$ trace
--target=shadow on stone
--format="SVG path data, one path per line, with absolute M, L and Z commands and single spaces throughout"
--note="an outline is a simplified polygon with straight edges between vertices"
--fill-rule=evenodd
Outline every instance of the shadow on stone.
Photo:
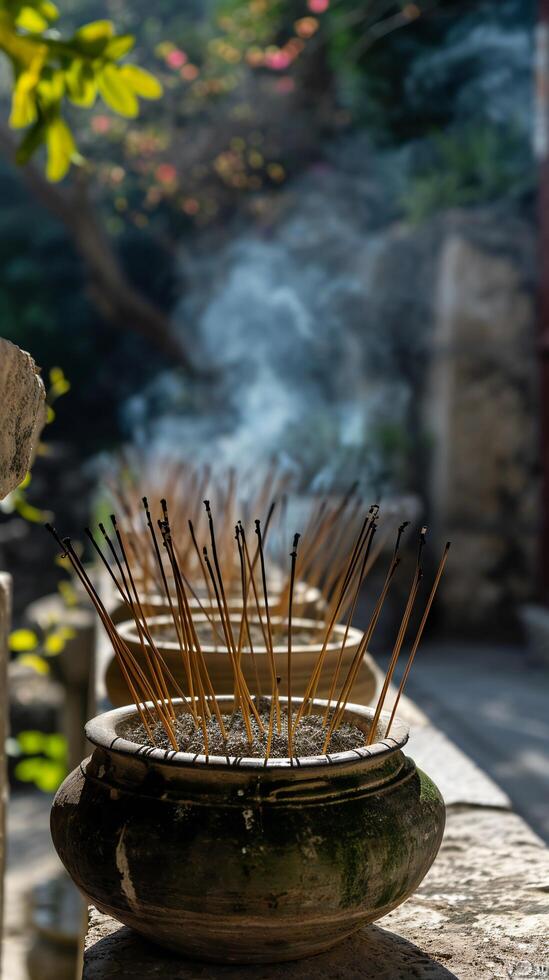
M 88 980 L 108 980 L 116 975 L 117 980 L 138 977 L 142 980 L 161 977 L 165 980 L 255 980 L 311 980 L 312 975 L 317 980 L 398 980 L 457 980 L 457 976 L 418 947 L 396 934 L 373 925 L 362 929 L 343 943 L 332 950 L 308 959 L 287 963 L 245 966 L 227 966 L 183 960 L 165 950 L 159 955 L 159 949 L 125 926 L 112 930 L 112 921 L 94 911 L 91 919 L 92 935 L 96 941 L 89 945 L 85 959 L 84 977 Z

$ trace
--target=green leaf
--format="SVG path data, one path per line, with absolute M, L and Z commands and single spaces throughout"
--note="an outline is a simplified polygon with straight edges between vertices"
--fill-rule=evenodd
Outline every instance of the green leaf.
M 46 736 L 43 732 L 36 730 L 27 730 L 19 733 L 16 737 L 17 743 L 22 753 L 28 755 L 35 755 L 44 751 Z
M 105 66 L 98 76 L 98 88 L 103 99 L 107 105 L 120 115 L 129 118 L 137 117 L 139 108 L 137 99 L 133 91 L 121 75 L 121 70 L 112 64 Z
M 48 663 L 41 657 L 32 653 L 27 653 L 21 655 L 18 659 L 19 663 L 30 668 L 31 668 L 41 675 L 47 675 L 50 671 Z
M 71 161 L 77 154 L 76 147 L 70 129 L 62 119 L 58 117 L 49 122 L 46 132 L 46 141 L 48 153 L 46 172 L 48 180 L 55 182 L 60 181 L 68 171 Z
M 40 768 L 35 781 L 36 786 L 43 792 L 47 793 L 51 793 L 55 792 L 67 774 L 66 767 L 64 764 L 57 761 L 44 760 L 40 760 Z
M 149 72 L 135 65 L 125 65 L 119 69 L 120 74 L 128 84 L 131 89 L 139 96 L 146 99 L 157 99 L 161 97 L 163 91 L 161 83 Z
M 15 774 L 16 778 L 23 782 L 35 782 L 40 773 L 41 765 L 43 761 L 38 758 L 31 758 L 20 761 L 15 767 Z
M 76 105 L 88 107 L 92 106 L 96 98 L 97 88 L 94 73 L 92 67 L 81 59 L 75 59 L 65 73 L 68 93 L 70 100 Z
M 39 645 L 39 641 L 38 637 L 34 631 L 27 629 L 19 629 L 10 633 L 8 640 L 9 649 L 13 652 L 26 652 L 34 650 Z
M 135 43 L 135 36 L 129 34 L 114 36 L 107 44 L 103 52 L 104 56 L 115 61 L 119 59 L 129 52 L 133 47 Z
M 54 792 L 62 781 L 66 773 L 66 768 L 61 762 L 36 757 L 23 760 L 16 765 L 15 770 L 15 774 L 16 778 L 23 782 L 30 782 L 35 784 L 38 788 L 44 792 Z
M 44 736 L 44 751 L 47 757 L 50 759 L 61 762 L 66 762 L 67 756 L 67 740 L 63 735 L 56 733 Z

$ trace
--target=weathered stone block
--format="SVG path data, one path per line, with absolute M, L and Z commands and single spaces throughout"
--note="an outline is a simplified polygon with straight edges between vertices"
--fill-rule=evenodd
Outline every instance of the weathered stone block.
M 31 356 L 7 340 L 0 338 L 0 497 L 1 500 L 22 481 L 31 464 L 41 431 L 45 423 L 45 389 L 34 361 Z

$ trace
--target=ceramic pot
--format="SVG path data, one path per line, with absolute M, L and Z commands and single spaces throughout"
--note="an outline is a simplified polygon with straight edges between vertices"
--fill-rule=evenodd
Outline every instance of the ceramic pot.
M 324 601 L 320 590 L 303 582 L 297 582 L 294 593 L 293 610 L 293 616 L 307 618 L 314 618 L 319 615 L 324 605 Z M 161 615 L 170 613 L 169 603 L 165 595 L 157 593 L 139 594 L 145 615 Z M 211 599 L 204 590 L 196 588 L 198 599 L 193 596 L 188 597 L 189 604 L 192 609 L 198 611 L 202 608 L 208 610 L 213 609 L 217 614 L 218 608 L 215 598 Z M 129 611 L 126 603 L 118 601 L 119 597 L 111 603 L 110 615 L 115 623 L 123 622 L 128 619 Z M 240 616 L 243 608 L 243 597 L 239 594 L 229 595 L 227 601 L 230 612 Z M 277 607 L 281 593 L 274 582 L 269 591 L 269 600 L 273 609 Z M 255 609 L 255 601 L 252 595 L 248 603 L 249 616 L 252 616 Z M 174 605 L 178 604 L 174 595 Z
M 370 746 L 327 756 L 301 758 L 298 766 L 287 759 L 226 759 L 146 748 L 128 740 L 124 733 L 137 716 L 134 706 L 114 710 L 92 720 L 86 727 L 87 737 L 96 747 L 92 755 L 66 779 L 55 797 L 51 817 L 52 836 L 58 854 L 78 887 L 101 910 L 159 944 L 189 957 L 225 963 L 258 963 L 290 960 L 320 953 L 399 905 L 416 889 L 433 862 L 441 842 L 445 818 L 444 803 L 435 785 L 402 752 L 409 730 L 395 721 L 390 737 Z M 350 704 L 345 717 L 366 731 L 374 710 Z M 223 710 L 232 708 L 232 698 L 223 698 Z M 314 709 L 321 712 L 326 703 L 318 700 Z
M 296 697 L 303 696 L 323 645 L 324 628 L 317 620 L 293 619 L 294 635 L 303 636 L 293 642 L 292 691 Z M 199 637 L 215 692 L 228 693 L 233 691 L 233 674 L 227 648 L 220 641 L 215 647 L 212 628 L 205 616 L 195 616 L 194 621 L 199 631 Z M 185 694 L 189 694 L 179 644 L 173 639 L 174 631 L 172 616 L 148 617 L 149 629 L 167 665 Z M 262 635 L 260 641 L 254 644 L 254 658 L 248 649 L 242 652 L 242 664 L 244 675 L 253 694 L 258 694 L 255 671 L 257 665 L 261 694 L 269 694 L 271 689 L 271 677 L 270 662 Z M 377 669 L 371 656 L 366 652 L 351 695 L 356 703 L 369 704 L 376 693 L 378 678 Z M 346 628 L 336 624 L 328 647 L 324 670 L 316 693 L 320 698 L 329 696 L 331 682 Z M 116 706 L 126 705 L 131 698 L 117 660 L 114 654 L 107 667 L 105 682 L 110 702 Z M 287 694 L 287 633 L 278 629 L 283 621 L 276 616 L 272 620 L 277 674 L 281 679 L 278 689 L 283 696 Z M 134 621 L 118 624 L 118 630 L 141 666 L 146 668 L 145 659 Z M 341 664 L 338 693 L 363 635 L 359 629 L 350 628 Z M 240 618 L 233 622 L 233 634 L 238 637 Z

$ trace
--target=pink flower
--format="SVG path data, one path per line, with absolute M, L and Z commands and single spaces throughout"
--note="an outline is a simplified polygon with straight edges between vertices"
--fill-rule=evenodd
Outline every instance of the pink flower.
M 186 63 L 188 59 L 186 53 L 179 49 L 174 49 L 167 54 L 165 59 L 168 66 L 174 69 L 179 69 Z
M 171 184 L 175 182 L 177 177 L 177 173 L 176 169 L 172 164 L 166 163 L 162 163 L 157 166 L 155 173 L 156 179 L 162 184 Z
M 308 7 L 311 12 L 317 14 L 322 14 L 327 10 L 329 6 L 330 0 L 308 0 Z
M 282 71 L 287 69 L 291 63 L 291 57 L 287 51 L 283 50 L 276 50 L 278 51 L 265 53 L 265 63 L 267 67 L 278 71 Z
M 111 119 L 106 115 L 97 115 L 91 118 L 91 127 L 94 132 L 100 134 L 105 134 L 110 130 L 111 126 Z

